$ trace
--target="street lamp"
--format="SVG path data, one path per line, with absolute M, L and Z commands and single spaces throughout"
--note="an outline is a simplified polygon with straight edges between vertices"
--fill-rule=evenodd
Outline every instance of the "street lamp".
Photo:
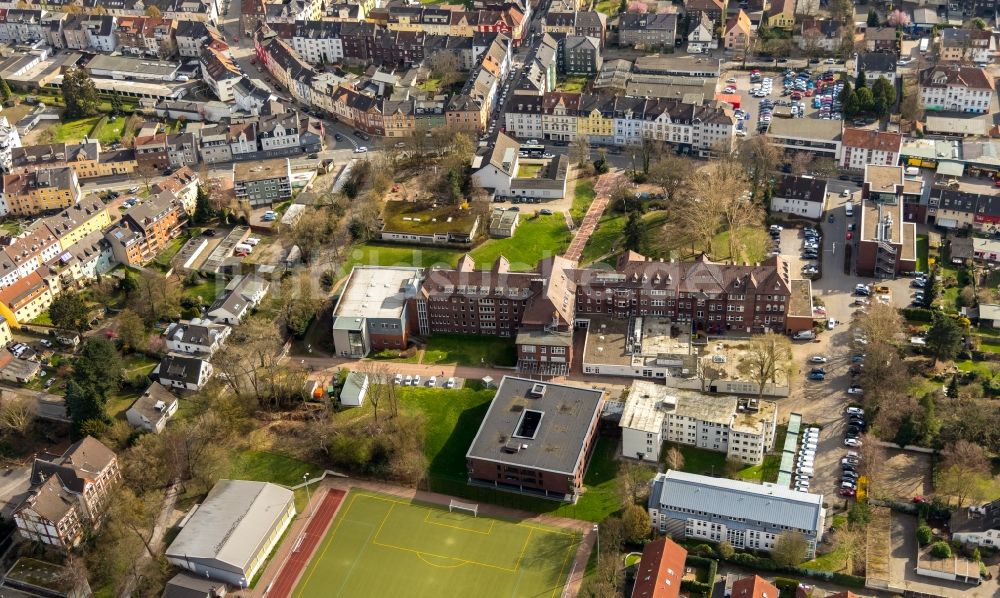
M 305 472 L 302 476 L 304 480 L 307 493 L 307 515 L 310 510 L 311 497 L 309 487 L 309 474 Z
M 599 528 L 599 524 L 594 524 L 592 529 L 596 535 L 597 558 L 597 562 L 598 568 L 600 565 L 600 545 Z

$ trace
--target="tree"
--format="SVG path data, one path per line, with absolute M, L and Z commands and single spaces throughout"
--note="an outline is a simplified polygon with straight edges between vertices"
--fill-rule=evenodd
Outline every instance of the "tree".
M 649 489 L 649 482 L 653 475 L 653 469 L 640 461 L 629 460 L 620 462 L 618 467 L 617 480 L 617 486 L 621 495 L 622 506 L 626 507 L 631 504 L 639 504 L 644 503 Z
M 625 508 L 622 518 L 625 530 L 626 539 L 633 543 L 640 543 L 648 537 L 651 531 L 651 524 L 650 517 L 647 510 L 640 505 L 630 504 Z
M 867 27 L 880 27 L 881 23 L 878 15 L 874 8 L 869 10 L 867 18 Z
M 130 295 L 130 307 L 143 318 L 146 323 L 152 325 L 162 318 L 180 316 L 180 290 L 178 282 L 175 278 L 168 278 L 155 270 L 143 269 L 136 281 L 136 291 Z
M 953 359 L 962 345 L 963 330 L 953 318 L 936 313 L 934 320 L 925 338 L 927 349 L 937 362 L 944 359 Z
M 666 457 L 666 463 L 669 469 L 675 470 L 679 471 L 683 469 L 685 461 L 683 454 L 677 447 L 671 447 L 668 451 Z
M 660 187 L 666 197 L 671 200 L 675 200 L 679 195 L 693 175 L 694 166 L 690 158 L 671 153 L 667 153 L 661 156 L 651 164 L 648 176 L 649 182 Z
M 896 91 L 894 86 L 884 77 L 880 76 L 874 83 L 872 87 L 873 93 L 876 98 L 880 96 L 884 98 L 888 106 L 892 106 L 896 100 Z
M 151 183 L 155 177 L 160 176 L 160 172 L 154 165 L 147 163 L 139 163 L 134 170 L 134 173 L 140 178 L 148 194 L 151 192 Z
M 901 94 L 902 99 L 900 105 L 900 111 L 902 118 L 912 122 L 923 120 L 923 104 L 917 87 L 911 80 L 903 79 L 901 85 L 902 89 Z
M 111 112 L 112 116 L 118 116 L 124 113 L 124 104 L 122 98 L 119 94 L 115 93 L 111 95 L 109 102 L 110 104 Z
M 427 64 L 433 77 L 438 79 L 442 88 L 450 87 L 458 81 L 462 79 L 461 66 L 455 53 L 447 50 L 439 50 L 431 55 L 427 60 Z
M 982 447 L 967 440 L 959 440 L 943 449 L 936 473 L 935 486 L 939 493 L 955 497 L 960 507 L 964 506 L 966 499 L 980 499 L 984 497 L 983 491 L 985 483 L 989 481 L 991 476 L 990 464 Z
M 738 148 L 738 153 L 748 176 L 753 197 L 758 199 L 781 159 L 781 155 L 775 146 L 764 136 L 756 135 L 747 138 Z
M 102 400 L 106 400 L 114 391 L 118 390 L 122 376 L 123 366 L 121 359 L 113 344 L 105 339 L 97 338 L 88 338 L 83 344 L 79 354 L 74 363 L 72 379 L 80 385 L 95 391 Z
M 637 210 L 633 210 L 629 214 L 624 230 L 624 247 L 629 250 L 635 251 L 639 251 L 642 246 L 645 232 L 642 221 L 641 213 Z
M 843 80 L 843 87 L 838 97 L 839 101 L 843 104 L 847 102 L 848 98 L 854 93 L 853 86 L 849 80 Z
M 771 557 L 778 565 L 783 566 L 792 567 L 797 566 L 805 560 L 808 552 L 808 544 L 802 532 L 792 532 L 782 533 L 776 540 L 771 551 Z
M 866 74 L 864 69 L 859 69 L 858 73 L 855 80 L 855 89 L 859 90 L 867 87 L 867 81 Z
M 151 17 L 152 18 L 157 19 L 162 17 L 162 13 L 159 8 L 154 5 L 146 8 L 145 12 L 145 16 Z
M 856 90 L 856 95 L 859 108 L 861 112 L 868 113 L 872 112 L 874 108 L 874 98 L 871 89 L 863 87 Z
M 197 189 L 195 210 L 192 216 L 192 224 L 196 224 L 200 225 L 208 222 L 216 215 L 211 205 L 211 199 L 204 183 L 198 185 Z
M 5 79 L 0 78 L 0 99 L 5 101 L 9 99 L 12 95 L 11 89 Z
M 862 111 L 862 108 L 856 90 L 848 95 L 843 105 L 845 117 L 852 118 L 857 115 Z
M 93 388 L 84 386 L 74 380 L 70 380 L 67 384 L 65 403 L 67 414 L 73 422 L 74 433 L 76 437 L 84 436 L 83 432 L 90 422 L 106 423 L 109 419 L 105 411 L 106 399 Z
M 571 151 L 572 161 L 582 168 L 588 164 L 590 160 L 591 148 L 586 135 L 577 135 L 571 145 Z
M 52 301 L 49 310 L 50 319 L 54 325 L 60 328 L 82 332 L 88 328 L 89 310 L 82 297 L 76 291 L 68 291 L 61 294 Z
M 302 400 L 302 386 L 305 381 L 304 371 L 283 364 L 281 349 L 283 342 L 274 319 L 257 315 L 248 319 L 234 331 L 214 362 L 216 369 L 221 372 L 226 385 L 240 402 L 254 401 L 262 408 L 271 409 L 296 404 Z
M 21 436 L 25 435 L 34 420 L 34 411 L 31 399 L 25 396 L 9 392 L 0 391 L 0 430 Z
M 950 545 L 944 541 L 939 541 L 931 545 L 930 550 L 931 556 L 941 559 L 951 558 L 953 555 Z
M 786 335 L 769 331 L 762 334 L 755 335 L 750 338 L 746 352 L 746 357 L 740 365 L 741 372 L 746 374 L 752 382 L 758 385 L 757 397 L 762 399 L 767 382 L 776 383 L 778 372 L 786 372 L 791 365 L 792 353 L 791 342 Z
M 73 68 L 64 74 L 62 86 L 62 94 L 66 109 L 64 115 L 66 119 L 73 119 L 89 117 L 97 113 L 99 104 L 99 99 L 95 85 L 89 76 L 83 69 Z
M 314 291 L 314 280 L 309 273 L 303 272 L 296 276 L 291 276 L 283 279 L 277 293 L 272 294 L 272 303 L 277 309 L 280 321 L 288 332 L 297 337 L 302 337 L 319 309 L 321 303 Z
M 134 351 L 143 347 L 147 338 L 145 324 L 137 313 L 130 309 L 126 308 L 119 315 L 117 319 L 117 335 L 124 352 Z
M 728 540 L 724 540 L 718 544 L 718 551 L 719 555 L 723 560 L 727 560 L 733 556 L 736 552 L 732 544 Z
M 832 20 L 837 21 L 845 21 L 849 23 L 853 23 L 854 12 L 854 4 L 852 0 L 830 0 L 828 8 Z
M 894 9 L 887 17 L 887 24 L 893 27 L 900 28 L 905 28 L 910 24 L 911 20 L 908 14 L 898 9 Z

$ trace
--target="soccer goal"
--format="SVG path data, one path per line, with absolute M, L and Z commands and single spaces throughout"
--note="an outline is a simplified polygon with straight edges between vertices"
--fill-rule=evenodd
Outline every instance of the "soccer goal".
M 449 506 L 449 511 L 453 512 L 456 510 L 461 510 L 471 512 L 474 517 L 478 517 L 478 504 L 470 503 L 465 503 L 451 499 Z

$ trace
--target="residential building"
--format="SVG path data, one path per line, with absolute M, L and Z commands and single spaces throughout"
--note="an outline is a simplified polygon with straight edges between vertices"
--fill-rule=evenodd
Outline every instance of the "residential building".
M 729 595 L 732 598 L 769 598 L 781 595 L 777 587 L 772 583 L 757 575 L 753 575 L 736 580 L 733 584 Z M 834 598 L 831 594 L 827 598 Z
M 620 14 L 618 30 L 619 35 L 618 40 L 619 46 L 642 46 L 646 48 L 673 48 L 677 39 L 678 13 L 630 13 Z
M 842 158 L 839 163 L 840 168 L 862 172 L 867 164 L 887 166 L 894 166 L 899 164 L 903 136 L 899 133 L 885 132 L 869 129 L 858 129 L 845 127 L 842 134 Z
M 177 48 L 174 37 L 178 22 L 171 19 L 148 17 L 122 17 L 117 19 L 115 30 L 115 34 L 119 47 L 123 54 L 140 57 L 145 56 L 160 58 L 169 58 L 177 52 Z
M 855 61 L 854 76 L 856 79 L 860 72 L 865 72 L 865 78 L 868 83 L 869 87 L 880 78 L 884 78 L 894 85 L 896 78 L 896 55 L 884 52 L 865 52 L 859 54 Z
M 712 24 L 712 29 L 716 25 L 721 24 L 726 13 L 727 0 L 684 0 L 685 13 L 687 14 L 692 25 L 701 22 L 705 16 Z
M 672 537 L 715 542 L 728 541 L 736 549 L 771 551 L 779 537 L 786 533 L 801 533 L 807 542 L 806 558 L 813 558 L 824 533 L 826 512 L 823 506 L 823 495 L 796 491 L 771 483 L 759 484 L 669 470 L 659 474 L 652 480 L 648 508 L 653 529 Z
M 200 63 L 202 78 L 214 95 L 222 102 L 231 102 L 235 100 L 233 88 L 244 75 L 239 67 L 229 54 L 228 47 L 225 51 L 215 48 L 211 43 L 202 51 Z
M 191 168 L 184 166 L 153 184 L 152 190 L 155 195 L 169 190 L 181 203 L 184 209 L 189 215 L 194 213 L 197 201 L 197 193 L 200 182 L 199 176 Z
M 895 27 L 884 26 L 886 27 L 869 27 L 865 30 L 864 37 L 864 43 L 865 49 L 869 52 L 886 52 L 892 54 L 898 54 L 899 35 Z
M 900 273 L 916 270 L 916 228 L 914 222 L 905 222 L 903 193 L 904 187 L 903 167 L 868 165 L 865 170 L 860 213 L 858 217 L 858 239 L 856 251 L 857 258 L 856 267 L 858 274 L 863 276 L 892 277 Z
M 140 266 L 152 259 L 161 251 L 179 234 L 186 215 L 182 205 L 170 191 L 164 191 L 125 211 L 119 222 L 106 232 L 105 237 L 111 245 L 116 260 L 120 263 L 133 266 Z
M 622 456 L 656 462 L 664 442 L 694 446 L 706 450 L 725 453 L 727 459 L 750 465 L 763 464 L 764 457 L 774 446 L 778 410 L 776 402 L 730 396 L 709 395 L 667 387 L 661 383 L 638 379 L 632 383 L 619 425 L 622 433 Z
M 571 275 L 576 286 L 575 318 L 580 319 L 592 314 L 622 319 L 637 316 L 667 316 L 671 321 L 690 323 L 694 331 L 705 330 L 710 333 L 731 330 L 758 332 L 766 330 L 783 331 L 788 333 L 811 328 L 811 322 L 804 324 L 791 317 L 803 310 L 798 303 L 805 303 L 811 321 L 811 298 L 797 295 L 785 261 L 779 257 L 772 257 L 757 265 L 719 264 L 701 256 L 690 262 L 676 263 L 655 261 L 634 252 L 625 252 L 619 259 L 614 272 L 592 268 L 574 270 Z
M 17 127 L 10 124 L 5 116 L 0 116 L 0 167 L 6 172 L 10 172 L 13 162 L 12 155 L 15 148 L 21 147 L 21 142 Z
M 542 26 L 542 32 L 548 34 L 564 34 L 568 36 L 576 36 L 593 37 L 598 39 L 600 47 L 603 47 L 606 34 L 607 22 L 607 17 L 602 13 L 594 11 L 573 11 L 565 12 L 550 10 L 545 16 Z
M 197 146 L 193 133 L 179 133 L 177 134 L 158 134 L 150 136 L 136 137 L 133 142 L 136 159 L 138 166 L 162 171 L 168 168 L 176 169 L 185 166 L 198 166 Z
M 162 432 L 168 420 L 175 415 L 179 405 L 177 397 L 158 382 L 152 382 L 140 397 L 136 399 L 126 412 L 126 418 L 129 424 L 133 427 L 158 434 Z
M 990 112 L 994 90 L 992 81 L 983 69 L 963 66 L 939 65 L 921 71 L 919 75 L 919 92 L 926 111 L 942 111 L 984 113 Z
M 294 36 L 291 41 L 292 46 L 304 60 L 312 64 L 328 63 L 333 64 L 342 62 L 344 58 L 344 51 L 340 33 L 341 29 L 340 23 L 328 21 L 298 21 L 295 25 Z
M 954 229 L 967 228 L 990 234 L 994 233 L 1000 225 L 1000 201 L 995 194 L 980 194 L 936 187 L 931 190 L 928 200 L 927 222 L 943 228 Z
M 27 540 L 68 550 L 78 545 L 88 533 L 99 526 L 104 516 L 111 492 L 121 479 L 116 455 L 98 440 L 88 436 L 71 445 L 62 455 L 45 454 L 35 458 L 32 466 L 30 495 L 14 510 L 14 519 L 20 535 Z
M 795 8 L 796 4 L 795 0 L 772 0 L 769 7 L 766 11 L 767 25 L 771 27 L 791 31 L 795 25 Z
M 688 41 L 687 52 L 694 54 L 708 53 L 708 51 L 718 48 L 718 41 L 716 37 L 715 24 L 713 20 L 706 13 L 701 13 L 697 20 L 691 17 L 691 28 L 688 34 Z
M 770 206 L 771 211 L 789 214 L 815 220 L 822 220 L 825 205 L 827 190 L 827 183 L 826 179 L 803 176 L 780 175 L 775 187 Z
M 269 289 L 269 282 L 253 274 L 248 274 L 235 277 L 226 287 L 216 300 L 206 311 L 206 317 L 218 323 L 233 326 L 239 323 L 263 300 Z
M 64 289 L 72 285 L 80 287 L 111 270 L 116 264 L 111 244 L 105 239 L 103 230 L 95 230 L 81 238 L 58 256 L 47 261 L 46 265 L 51 272 L 58 274 L 61 285 Z
M 841 22 L 828 19 L 818 19 L 810 17 L 801 20 L 801 25 L 795 39 L 799 48 L 805 51 L 816 50 L 831 53 L 835 52 L 841 47 L 844 37 L 844 28 L 848 26 Z
M 771 142 L 782 151 L 800 151 L 809 152 L 820 157 L 832 158 L 836 161 L 840 160 L 842 152 L 842 122 L 837 120 L 798 119 L 775 118 L 771 123 L 766 135 Z
M 238 201 L 247 201 L 252 208 L 269 205 L 291 198 L 291 168 L 289 159 L 275 159 L 258 162 L 238 162 L 233 165 L 233 175 L 235 195 Z
M 688 553 L 685 548 L 668 538 L 664 537 L 647 543 L 644 547 L 635 577 L 635 581 L 630 598 L 679 598 L 681 589 L 681 583 L 686 571 L 685 561 Z
M 574 503 L 582 489 L 583 480 L 596 440 L 604 394 L 602 390 L 544 382 L 509 376 L 504 376 L 466 456 L 470 484 Z
M 939 55 L 939 60 L 951 62 L 985 64 L 990 63 L 997 50 L 996 40 L 992 32 L 988 30 L 957 28 L 942 28 Z
M 80 200 L 82 195 L 78 178 L 74 170 L 68 167 L 42 169 L 22 174 L 11 174 L 3 176 L 3 195 L 9 214 L 17 216 L 30 216 L 50 210 L 63 209 L 76 205 Z
M 741 52 L 746 50 L 751 39 L 752 31 L 752 25 L 750 19 L 741 8 L 738 13 L 728 19 L 724 29 L 723 39 L 724 39 L 724 48 Z
M 413 321 L 415 315 L 426 319 L 426 308 L 422 315 L 409 307 L 410 300 L 417 296 L 420 286 L 421 269 L 400 267 L 354 266 L 333 311 L 332 334 L 336 356 L 363 357 L 373 350 L 377 351 L 390 348 L 403 349 L 407 347 L 409 335 L 413 333 L 415 327 Z M 378 300 L 373 300 L 375 293 Z
M 199 356 L 209 358 L 222 346 L 232 330 L 229 326 L 196 319 L 188 321 L 183 320 L 170 324 L 164 332 L 168 352 Z
M 600 40 L 594 37 L 574 36 L 566 36 L 560 45 L 562 57 L 562 70 L 566 73 L 572 75 L 582 75 L 593 76 L 599 71 L 603 63 Z
M 522 327 L 517 333 L 515 343 L 518 358 L 517 365 L 518 372 L 528 375 L 566 375 L 573 360 L 573 332 L 566 330 Z
M 4 318 L 11 327 L 19 328 L 22 323 L 30 322 L 45 312 L 51 304 L 54 297 L 52 290 L 48 282 L 37 272 L 32 273 L 18 280 L 11 285 L 0 290 L 0 317 Z
M 296 514 L 294 494 L 291 490 L 271 483 L 239 480 L 220 480 L 188 519 L 180 532 L 165 551 L 166 560 L 173 565 L 191 572 L 198 577 L 221 581 L 236 587 L 248 587 L 279 541 Z
M 178 55 L 184 58 L 200 58 L 203 47 L 214 38 L 220 38 L 221 34 L 203 22 L 195 20 L 181 20 L 176 23 L 174 34 L 175 43 Z
M 0 240 L 0 244 L 3 248 L 0 258 L 0 288 L 4 288 L 12 285 L 19 280 L 38 270 L 45 264 L 56 258 L 61 252 L 59 241 L 55 234 L 45 226 L 37 225 L 17 238 L 5 237 Z
M 210 361 L 195 357 L 170 354 L 164 357 L 152 372 L 160 384 L 166 388 L 193 391 L 201 390 L 210 379 L 214 371 Z
M 112 219 L 107 207 L 97 195 L 90 195 L 83 199 L 75 205 L 67 208 L 55 215 L 42 219 L 42 223 L 58 240 L 59 249 L 66 251 L 82 239 L 95 232 L 101 231 L 111 225 Z

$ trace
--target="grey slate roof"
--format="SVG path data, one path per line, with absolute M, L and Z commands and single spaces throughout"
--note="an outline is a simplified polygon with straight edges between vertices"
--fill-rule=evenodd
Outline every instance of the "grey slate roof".
M 669 470 L 657 479 L 662 482 L 659 493 L 651 495 L 650 501 L 658 499 L 659 505 L 671 508 L 682 508 L 701 513 L 791 527 L 796 529 L 818 531 L 823 510 L 823 495 L 800 492 L 772 484 L 758 484 Z
M 504 376 L 480 428 L 467 453 L 467 457 L 500 463 L 518 465 L 553 472 L 573 474 L 593 423 L 599 415 L 604 396 L 603 390 L 550 383 L 509 376 Z M 543 413 L 532 438 L 514 436 L 523 415 L 530 411 L 539 411 Z M 533 396 L 531 392 L 536 384 L 545 389 L 542 396 Z

